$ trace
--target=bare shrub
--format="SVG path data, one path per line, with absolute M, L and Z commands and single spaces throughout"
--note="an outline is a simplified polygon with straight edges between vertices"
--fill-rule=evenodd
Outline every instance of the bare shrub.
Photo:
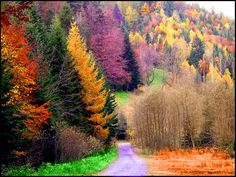
M 212 142 L 208 145 L 215 146 L 229 146 L 230 143 L 232 146 L 235 139 L 234 135 L 235 129 L 234 122 L 235 124 L 234 94 L 235 94 L 233 89 L 229 89 L 224 83 L 218 84 L 205 83 L 197 84 L 190 82 L 184 84 L 181 82 L 178 84 L 174 84 L 170 87 L 166 86 L 161 88 L 153 88 L 145 91 L 145 93 L 141 96 L 132 96 L 133 115 L 134 135 L 134 142 L 144 148 L 152 151 L 158 149 L 166 147 L 173 148 L 202 146 L 204 141 L 210 137 L 212 137 Z
M 208 132 L 210 132 L 212 136 L 212 139 L 214 143 L 214 145 L 222 147 L 227 147 L 232 146 L 235 140 L 235 92 L 233 88 L 232 89 L 228 88 L 226 84 L 222 82 L 217 84 L 216 84 L 208 89 L 208 91 L 206 94 L 206 105 L 207 103 L 206 112 L 206 117 L 208 125 Z
M 95 138 L 81 132 L 75 127 L 70 127 L 64 126 L 57 129 L 57 153 L 58 151 L 57 157 L 57 161 L 67 161 L 71 160 L 78 159 L 89 154 L 94 151 L 103 149 L 103 146 L 101 142 Z

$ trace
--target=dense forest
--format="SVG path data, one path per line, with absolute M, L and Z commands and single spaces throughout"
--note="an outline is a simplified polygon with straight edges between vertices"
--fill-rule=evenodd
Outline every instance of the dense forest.
M 112 146 L 116 139 L 119 126 L 119 118 L 122 111 L 117 110 L 117 102 L 116 93 L 122 91 L 134 94 L 133 103 L 134 112 L 133 129 L 134 133 L 129 135 L 138 146 L 154 151 L 164 147 L 178 147 L 215 146 L 232 150 L 235 145 L 235 117 L 234 99 L 235 67 L 235 21 L 221 14 L 201 8 L 197 5 L 189 5 L 182 1 L 114 1 L 110 2 L 100 1 L 1 1 L 1 66 L 0 70 L 1 80 L 0 94 L 1 98 L 0 138 L 1 168 L 16 165 L 28 164 L 35 169 L 45 162 L 56 163 L 81 158 L 96 151 L 105 150 Z M 156 69 L 161 69 L 165 74 L 162 90 L 152 89 L 143 94 L 143 98 L 136 98 L 135 95 L 151 85 L 154 79 Z

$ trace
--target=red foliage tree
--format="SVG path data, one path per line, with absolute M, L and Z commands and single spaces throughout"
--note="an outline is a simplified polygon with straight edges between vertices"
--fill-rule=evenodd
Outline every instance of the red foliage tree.
M 11 69 L 13 76 L 10 81 L 14 86 L 9 92 L 10 99 L 8 104 L 12 104 L 19 105 L 19 112 L 14 114 L 18 116 L 23 115 L 26 117 L 23 123 L 28 129 L 23 133 L 29 138 L 31 138 L 38 135 L 42 126 L 50 116 L 50 113 L 46 107 L 47 103 L 40 105 L 34 104 L 36 98 L 34 96 L 34 92 L 38 87 L 36 80 L 38 72 L 38 62 L 37 58 L 30 58 L 29 53 L 31 50 L 31 46 L 29 45 L 26 37 L 24 37 L 25 31 L 24 26 L 20 25 L 12 24 L 7 26 L 6 27 L 4 23 L 1 33 L 1 41 L 2 45 L 1 54 L 2 59 L 8 64 Z
M 90 31 L 89 46 L 103 71 L 106 78 L 113 86 L 118 87 L 128 83 L 131 81 L 131 76 L 128 71 L 126 60 L 123 59 L 122 56 L 124 52 L 124 35 L 119 27 L 119 23 L 113 16 L 113 12 L 112 8 L 108 7 L 103 11 L 96 8 L 90 3 L 87 7 L 87 21 Z
M 27 22 L 28 20 L 29 22 L 29 18 L 22 12 L 26 9 L 29 8 L 32 3 L 32 1 L 25 1 L 27 2 L 22 2 L 24 3 L 20 5 L 12 4 L 7 4 L 3 10 L 1 8 L 1 26 L 5 25 L 6 26 L 10 25 L 11 23 L 9 17 L 10 19 L 10 16 L 16 17 L 18 20 Z

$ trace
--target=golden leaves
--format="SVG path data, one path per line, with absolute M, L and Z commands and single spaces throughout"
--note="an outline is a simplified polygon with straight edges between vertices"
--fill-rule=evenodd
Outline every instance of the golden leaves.
M 69 32 L 68 40 L 68 44 L 67 46 L 68 50 L 71 54 L 75 69 L 77 70 L 81 81 L 81 85 L 83 89 L 83 101 L 87 107 L 85 109 L 90 112 L 90 116 L 87 118 L 94 124 L 94 129 L 95 133 L 99 138 L 104 139 L 108 136 L 109 130 L 103 128 L 107 120 L 105 118 L 104 113 L 104 109 L 107 99 L 107 93 L 104 89 L 105 80 L 103 76 L 98 77 L 99 75 L 99 71 L 94 60 L 92 59 L 91 55 L 87 50 L 84 40 L 81 38 L 78 27 L 77 27 L 75 22 L 71 23 L 71 28 Z

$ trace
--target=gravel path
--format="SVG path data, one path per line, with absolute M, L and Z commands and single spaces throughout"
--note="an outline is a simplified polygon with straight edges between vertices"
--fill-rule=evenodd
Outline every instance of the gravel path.
M 130 143 L 119 143 L 118 146 L 119 155 L 119 159 L 113 163 L 106 169 L 97 175 L 100 176 L 143 176 L 147 175 L 147 168 L 143 160 L 139 157 L 137 155 L 134 151 Z

